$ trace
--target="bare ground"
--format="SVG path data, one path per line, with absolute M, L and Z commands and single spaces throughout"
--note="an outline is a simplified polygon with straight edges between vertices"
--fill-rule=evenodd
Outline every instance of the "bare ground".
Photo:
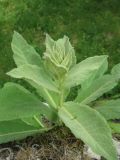
M 76 139 L 69 131 L 69 130 L 63 127 L 64 128 L 57 128 L 54 130 L 44 134 L 38 135 L 40 136 L 29 137 L 24 140 L 16 142 L 13 142 L 5 144 L 0 145 L 0 160 L 77 160 L 86 159 L 84 158 L 83 157 L 83 142 L 79 140 Z

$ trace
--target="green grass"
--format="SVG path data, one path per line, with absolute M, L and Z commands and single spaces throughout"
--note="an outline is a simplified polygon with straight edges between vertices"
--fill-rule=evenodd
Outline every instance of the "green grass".
M 26 38 L 28 42 L 34 46 L 41 56 L 45 48 L 44 44 L 45 34 L 43 33 L 49 33 L 52 37 L 56 39 L 63 36 L 64 34 L 70 37 L 72 43 L 75 48 L 78 62 L 82 60 L 87 57 L 97 55 L 105 54 L 109 55 L 110 68 L 116 63 L 120 62 L 120 10 L 119 8 L 120 4 L 120 0 L 100 0 L 60 0 L 62 1 L 54 0 L 22 0 L 18 1 L 14 0 L 1 0 L 0 3 L 0 83 L 1 87 L 7 80 L 14 80 L 5 75 L 6 72 L 12 69 L 15 65 L 12 58 L 12 53 L 10 44 L 11 42 L 13 31 L 15 30 L 22 34 Z M 20 80 L 19 83 L 23 83 Z

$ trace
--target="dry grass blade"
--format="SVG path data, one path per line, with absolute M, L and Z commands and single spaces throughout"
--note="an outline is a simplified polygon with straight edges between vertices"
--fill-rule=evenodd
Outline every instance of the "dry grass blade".
M 9 154 L 9 159 L 10 160 L 81 160 L 81 155 L 83 147 L 83 143 L 75 138 L 65 127 L 61 128 L 62 129 L 57 128 L 51 132 L 38 136 L 34 137 L 30 137 L 20 142 L 11 143 L 5 144 L 0 146 L 2 148 L 1 151 L 6 146 L 10 148 Z M 5 153 L 4 151 L 4 158 L 7 154 L 6 151 Z M 6 160 L 1 158 L 0 156 L 0 160 Z M 12 153 L 12 156 L 10 156 L 11 155 Z

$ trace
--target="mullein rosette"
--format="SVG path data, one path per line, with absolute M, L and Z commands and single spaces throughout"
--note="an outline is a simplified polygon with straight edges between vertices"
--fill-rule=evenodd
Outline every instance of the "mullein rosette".
M 60 78 L 65 76 L 65 75 L 69 70 L 72 66 L 76 64 L 76 60 L 75 53 L 74 49 L 71 44 L 68 37 L 66 36 L 62 37 L 64 38 L 59 39 L 56 41 L 55 41 L 47 34 L 46 33 L 46 38 L 45 42 L 46 48 L 46 52 L 44 54 L 44 58 L 45 66 L 49 72 L 53 75 L 54 78 L 60 79 Z

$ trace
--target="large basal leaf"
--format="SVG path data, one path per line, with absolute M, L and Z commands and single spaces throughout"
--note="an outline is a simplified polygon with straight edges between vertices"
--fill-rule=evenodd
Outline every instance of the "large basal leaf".
M 94 81 L 93 82 L 87 89 L 81 89 L 78 91 L 78 95 L 75 101 L 78 102 L 82 103 L 87 104 L 95 100 L 101 96 L 105 93 L 109 91 L 114 88 L 117 84 L 117 83 L 114 77 L 110 75 L 105 75 L 99 78 Z
M 58 90 L 56 85 L 52 80 L 49 75 L 45 72 L 45 70 L 37 66 L 33 65 L 32 65 L 26 64 L 28 65 L 23 65 L 19 67 L 14 69 L 7 73 L 9 75 L 15 78 L 22 78 L 28 80 L 30 80 L 37 84 L 39 86 L 41 86 L 48 89 L 52 90 L 56 92 L 58 92 Z
M 41 59 L 40 57 L 33 47 L 29 45 L 26 41 L 19 33 L 15 32 L 14 32 L 12 41 L 11 46 L 14 53 L 13 57 L 16 64 L 18 66 L 26 64 L 29 64 L 41 66 L 42 62 L 41 63 Z
M 38 116 L 29 117 L 20 119 L 28 125 L 39 128 L 40 127 L 45 127 L 45 126 L 42 122 L 40 116 L 36 115 Z M 36 120 L 36 117 L 40 117 L 38 118 Z
M 100 111 L 100 115 L 101 113 L 105 118 L 106 119 L 108 120 L 113 119 L 120 119 L 120 99 L 116 99 L 118 100 L 113 100 L 101 101 L 96 104 L 95 108 L 99 113 Z
M 8 121 L 4 121 L 0 122 L 0 143 L 3 143 L 16 140 L 19 140 L 31 135 L 38 133 L 41 133 L 48 130 L 48 129 L 40 127 L 39 128 L 28 125 L 21 120 L 15 119 L 17 120 Z
M 66 77 L 66 85 L 68 88 L 71 87 L 81 84 L 87 80 L 94 74 L 97 76 L 97 73 L 101 72 L 100 71 L 101 66 L 106 62 L 107 62 L 107 57 L 109 57 L 105 55 L 103 56 L 96 56 L 88 58 L 81 62 L 73 66 L 69 72 L 68 73 Z M 105 69 L 106 71 L 106 68 Z
M 66 126 L 70 128 L 72 132 L 77 138 L 81 139 L 89 146 L 90 146 L 93 151 L 98 154 L 104 157 L 108 160 L 117 160 L 116 151 L 112 141 L 111 131 L 106 121 L 105 120 L 98 112 L 91 108 L 87 106 L 80 104 L 72 102 L 68 102 L 64 104 L 64 105 L 59 111 L 59 115 L 61 119 L 65 124 Z
M 32 117 L 29 117 L 25 118 L 27 117 L 20 119 L 23 121 L 27 124 L 35 127 L 41 127 L 39 126 L 44 127 L 46 127 L 48 122 L 49 123 L 49 125 L 50 123 L 52 128 L 52 123 L 53 123 L 55 124 L 58 120 L 58 115 L 56 110 L 52 108 L 46 103 L 43 104 L 46 106 L 42 112 L 42 117 L 40 113 L 39 115 L 37 114 Z
M 116 65 L 112 68 L 111 73 L 117 78 L 115 79 L 120 79 L 120 63 Z
M 17 84 L 11 83 L 7 83 L 0 91 L 0 121 L 4 121 L 22 118 L 31 117 L 35 115 L 45 115 L 49 118 L 51 116 L 52 112 L 50 108 L 41 102 L 40 103 L 39 99 L 32 94 L 27 90 L 21 86 Z

